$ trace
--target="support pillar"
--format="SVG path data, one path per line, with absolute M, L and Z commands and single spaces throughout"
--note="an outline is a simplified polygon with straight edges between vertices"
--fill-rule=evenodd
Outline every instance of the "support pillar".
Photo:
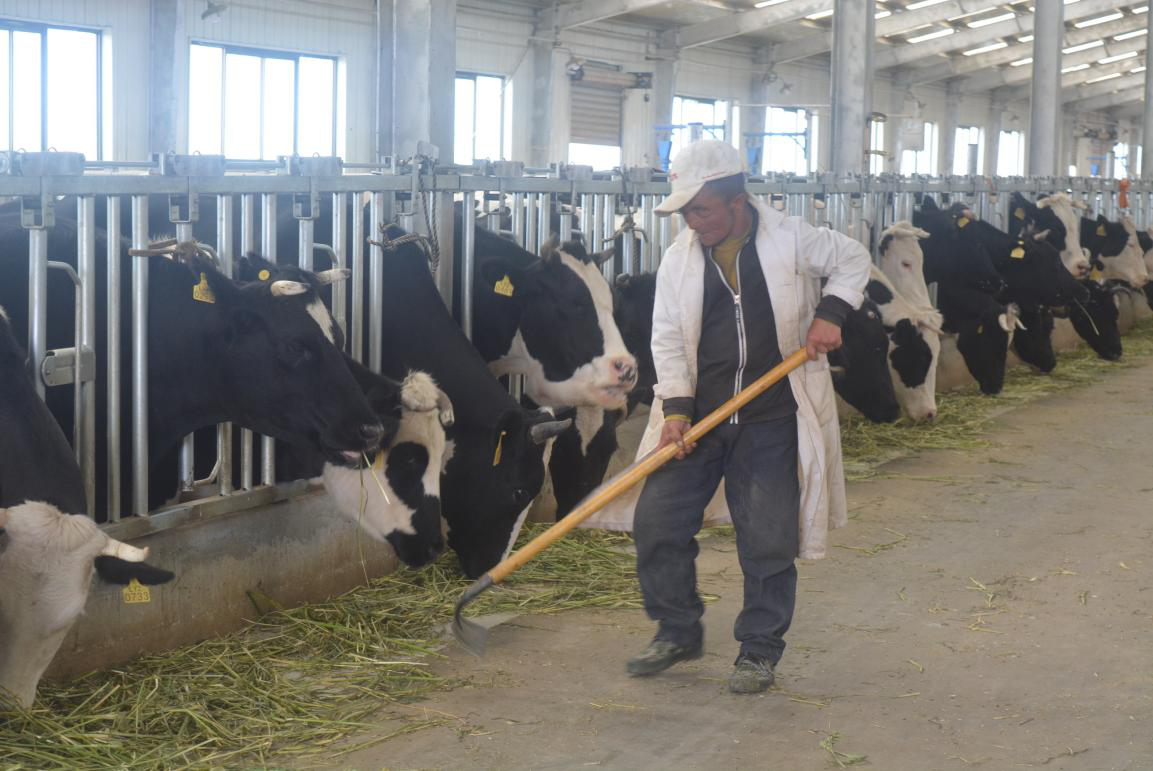
M 650 156 L 654 159 L 653 166 L 659 168 L 663 165 L 660 151 L 661 143 L 671 141 L 671 130 L 656 128 L 660 126 L 667 126 L 672 123 L 673 105 L 676 89 L 677 53 L 675 47 L 666 47 L 663 40 L 662 45 L 654 64 L 651 101 L 652 105 L 652 134 Z
M 872 51 L 875 40 L 874 29 L 874 8 L 872 3 L 863 3 L 858 0 L 835 0 L 833 22 L 831 97 L 832 127 L 831 168 L 838 175 L 863 173 L 867 168 L 865 163 L 867 119 L 871 111 Z
M 959 122 L 961 93 L 956 81 L 950 80 L 946 86 L 946 101 L 941 128 L 940 141 L 938 148 L 938 173 L 943 176 L 953 175 L 954 171 L 954 162 L 956 147 L 956 132 Z
M 1059 141 L 1057 133 L 1060 125 L 1061 85 L 1061 59 L 1064 37 L 1063 4 L 1059 2 L 1039 2 L 1035 5 L 1030 121 L 1030 141 L 1028 151 L 1027 174 L 1038 176 L 1055 176 L 1058 172 Z
M 756 51 L 755 64 L 757 70 L 752 74 L 749 92 L 750 96 L 749 105 L 740 105 L 740 130 L 742 135 L 738 142 L 749 174 L 760 174 L 763 168 L 766 121 L 770 90 L 766 69 L 769 63 L 769 46 L 762 46 Z
M 531 45 L 533 74 L 532 89 L 532 118 L 530 130 L 530 150 L 528 162 L 531 167 L 543 168 L 554 162 L 562 163 L 567 161 L 571 129 L 571 82 L 565 70 L 570 55 L 551 41 L 534 41 Z
M 990 103 L 988 119 L 985 126 L 984 143 L 984 165 L 983 174 L 990 176 L 996 175 L 999 153 L 999 139 L 1002 129 L 1005 104 L 994 98 Z
M 373 146 L 374 160 L 379 162 L 382 157 L 390 155 L 393 149 L 393 124 L 392 120 L 393 106 L 393 19 L 394 13 L 393 0 L 377 0 L 376 31 L 376 78 L 375 91 L 376 95 L 375 138 Z
M 402 159 L 417 154 L 419 142 L 430 142 L 438 147 L 441 161 L 446 163 L 453 155 L 454 125 L 456 0 L 394 0 L 392 73 L 393 77 L 392 98 L 393 154 Z
M 187 131 L 181 131 L 184 122 L 180 120 L 180 94 L 187 93 L 186 79 L 188 45 L 185 29 L 186 0 L 149 0 L 150 24 L 149 55 L 149 151 L 153 153 L 185 152 Z
M 1142 157 L 1140 171 L 1141 179 L 1153 179 L 1153 123 L 1153 72 L 1149 71 L 1153 64 L 1153 43 L 1149 43 L 1145 51 L 1145 66 L 1143 120 L 1144 131 L 1142 139 Z M 1147 13 L 1147 30 L 1153 34 L 1153 13 Z M 1135 155 L 1135 148 L 1129 152 Z

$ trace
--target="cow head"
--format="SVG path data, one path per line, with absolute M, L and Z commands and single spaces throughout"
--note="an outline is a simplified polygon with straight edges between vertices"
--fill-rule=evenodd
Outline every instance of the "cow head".
M 1086 207 L 1083 202 L 1072 200 L 1067 194 L 1059 193 L 1038 200 L 1036 208 L 1040 211 L 1046 211 L 1050 216 L 1044 216 L 1033 222 L 1037 231 L 1049 231 L 1050 242 L 1059 250 L 1063 264 L 1076 278 L 1082 278 L 1087 275 L 1090 269 L 1090 258 L 1082 243 L 1081 232 L 1081 213 Z M 1061 228 L 1056 227 L 1055 222 L 1060 222 Z
M 900 417 L 900 411 L 886 359 L 889 348 L 889 341 L 876 304 L 867 299 L 860 308 L 850 312 L 842 327 L 842 346 L 828 355 L 835 390 L 845 401 L 874 422 L 894 422 Z
M 343 335 L 319 297 L 319 286 L 348 277 L 342 269 L 315 274 L 289 266 L 279 266 L 251 255 L 241 260 L 238 273 L 248 280 L 238 286 L 220 274 L 206 273 L 220 310 L 227 315 L 222 337 L 211 342 L 224 358 L 219 374 L 231 408 L 227 419 L 285 442 L 319 449 L 332 464 L 356 465 L 364 452 L 373 450 L 389 440 L 396 426 L 394 419 L 383 425 L 380 417 L 372 411 L 342 355 Z
M 929 233 L 907 221 L 899 221 L 883 231 L 878 251 L 880 268 L 901 295 L 915 305 L 927 307 L 931 305 L 925 281 L 924 268 L 924 255 L 920 241 L 930 237 Z
M 547 410 L 532 411 L 513 407 L 500 415 L 492 431 L 469 428 L 458 423 L 449 431 L 449 448 L 445 456 L 445 478 L 442 490 L 449 545 L 458 555 L 463 571 L 471 578 L 477 577 L 503 559 L 511 550 L 533 500 L 540 491 L 544 478 L 544 454 L 547 442 L 569 427 L 572 420 L 557 421 Z
M 937 208 L 930 199 L 926 198 L 920 211 L 914 213 L 914 224 L 931 235 L 920 243 L 924 258 L 924 278 L 926 282 L 966 287 L 988 293 L 995 294 L 1003 290 L 1006 284 L 995 267 L 989 253 L 978 245 L 965 242 L 960 237 L 961 230 L 952 215 Z
M 83 515 L 68 515 L 46 503 L 26 502 L 8 509 L 0 509 L 0 524 L 4 529 L 0 537 L 0 699 L 12 697 L 20 707 L 30 707 L 35 697 L 37 684 L 75 621 L 83 612 L 95 563 L 103 557 L 130 563 L 143 563 L 148 551 L 109 538 L 93 521 Z M 157 570 L 155 584 L 172 578 L 172 573 Z
M 638 376 L 636 385 L 629 397 L 630 407 L 640 402 L 651 404 L 653 399 L 653 389 L 657 381 L 651 348 L 652 324 L 656 287 L 656 275 L 652 273 L 617 276 L 614 288 L 614 318 L 627 349 L 635 356 L 638 363 Z
M 890 342 L 888 353 L 891 377 L 898 402 L 909 417 L 916 421 L 935 418 L 937 411 L 935 396 L 937 362 L 939 358 L 942 315 L 928 304 L 915 305 L 898 292 L 888 276 L 878 266 L 872 266 L 870 280 L 866 286 L 866 296 L 877 305 Z M 911 283 L 914 277 L 905 274 L 906 281 Z
M 1121 281 L 1136 289 L 1141 289 L 1149 280 L 1149 272 L 1146 263 L 1146 251 L 1143 247 L 1137 230 L 1131 218 L 1126 214 L 1120 223 L 1106 223 L 1110 226 L 1118 224 L 1125 234 L 1125 242 L 1119 253 L 1114 254 L 1109 251 L 1102 251 L 1100 255 L 1104 278 Z
M 1090 294 L 1088 302 L 1071 304 L 1068 309 L 1069 319 L 1077 332 L 1101 358 L 1108 360 L 1117 360 L 1121 358 L 1123 351 L 1120 331 L 1118 325 L 1120 302 L 1118 292 L 1125 291 L 1118 287 L 1109 287 L 1092 280 L 1085 280 L 1084 283 Z
M 1022 361 L 1043 373 L 1051 372 L 1056 366 L 1057 360 L 1052 341 L 1052 334 L 1054 327 L 1054 318 L 1052 312 L 1045 306 L 1021 307 L 1020 324 L 1013 336 L 1012 343 L 1013 349 Z
M 411 567 L 420 567 L 434 560 L 444 549 L 441 513 L 441 479 L 446 443 L 445 427 L 453 424 L 452 404 L 429 376 L 422 372 L 411 372 L 402 384 L 399 426 L 390 444 L 369 457 L 369 468 L 352 469 L 328 463 L 324 466 L 323 481 L 338 510 L 361 527 L 376 540 L 390 544 L 401 561 Z M 370 404 L 381 413 L 396 409 L 391 387 L 367 391 Z
M 622 408 L 637 379 L 636 359 L 627 351 L 613 317 L 612 292 L 598 265 L 612 255 L 589 255 L 580 243 L 568 242 L 559 247 L 547 244 L 540 259 L 525 268 L 508 259 L 493 256 L 478 266 L 485 285 L 498 299 L 517 306 L 518 322 L 510 350 L 490 366 L 495 375 L 525 374 L 527 395 L 538 404 L 557 407 L 580 405 Z
M 1001 306 L 991 302 L 980 316 L 966 321 L 960 328 L 957 343 L 957 347 L 963 358 L 969 371 L 977 381 L 982 392 L 991 395 L 999 393 L 1003 388 L 1008 348 L 1015 330 L 1020 326 L 1019 311 L 1016 305 Z
M 1048 231 L 1034 232 L 1031 226 L 1025 226 L 1009 252 L 998 261 L 998 265 L 1008 285 L 1010 298 L 1025 305 L 1061 305 L 1074 300 L 1083 300 L 1087 298 L 1086 290 L 1064 265 L 1057 249 L 1048 239 Z

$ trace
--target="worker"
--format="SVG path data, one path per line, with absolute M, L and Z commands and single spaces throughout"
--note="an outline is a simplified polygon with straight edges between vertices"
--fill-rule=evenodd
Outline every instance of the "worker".
M 850 237 L 780 213 L 746 192 L 744 171 L 739 152 L 726 142 L 706 140 L 691 143 L 678 154 L 670 168 L 671 193 L 655 210 L 664 217 L 679 212 L 687 226 L 665 252 L 658 271 L 651 347 L 658 379 L 654 414 L 640 448 L 642 452 L 674 443 L 678 448 L 676 459 L 649 476 L 636 504 L 634 527 L 638 571 L 646 612 L 659 625 L 654 639 L 644 651 L 627 661 L 627 671 L 634 676 L 651 675 L 703 654 L 703 605 L 697 590 L 695 561 L 704 514 L 722 479 L 744 579 L 743 607 L 733 630 L 740 647 L 728 685 L 734 693 L 759 693 L 771 686 L 795 607 L 797 576 L 795 558 L 823 558 L 828 527 L 845 521 L 844 478 L 832 381 L 825 355 L 842 345 L 841 326 L 849 312 L 861 305 L 871 263 L 868 250 Z M 809 360 L 693 445 L 684 440 L 693 420 L 713 411 L 802 346 Z

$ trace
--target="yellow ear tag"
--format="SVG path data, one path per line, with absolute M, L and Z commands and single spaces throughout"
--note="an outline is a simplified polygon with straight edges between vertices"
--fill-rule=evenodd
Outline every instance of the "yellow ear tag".
M 1011 251 L 1010 254 L 1011 257 L 1017 259 L 1024 259 L 1025 251 L 1022 247 L 1018 246 Z
M 265 269 L 261 269 L 258 274 L 258 279 L 262 281 L 267 281 L 271 276 L 270 270 Z
M 200 282 L 193 287 L 193 299 L 199 302 L 210 303 L 215 303 L 215 296 L 213 291 L 206 278 L 206 274 L 202 272 L 200 275 Z
M 1096 235 L 1103 238 L 1106 234 L 1106 229 L 1104 224 L 1099 224 L 1096 230 Z
M 151 600 L 149 587 L 142 585 L 135 577 L 122 590 L 122 596 L 125 604 L 138 604 L 149 603 Z
M 967 226 L 971 221 L 966 217 L 962 216 L 957 220 L 957 224 L 959 228 L 963 228 Z
M 1025 211 L 1022 207 L 1018 207 L 1014 213 L 1015 218 L 1019 220 L 1025 220 Z
M 1104 283 L 1104 278 L 1103 274 L 1098 268 L 1093 268 L 1090 272 L 1089 277 L 1090 279 L 1099 283 Z
M 502 279 L 496 282 L 493 289 L 494 293 L 500 295 L 507 297 L 512 297 L 514 293 L 514 287 L 508 275 L 505 275 Z
M 503 439 L 507 432 L 503 431 L 499 435 L 497 445 L 494 454 L 492 465 L 494 468 L 500 464 L 502 457 L 502 453 Z

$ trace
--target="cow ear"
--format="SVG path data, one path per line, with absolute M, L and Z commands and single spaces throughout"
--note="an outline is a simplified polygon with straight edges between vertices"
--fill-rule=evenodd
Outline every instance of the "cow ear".
M 939 211 L 939 210 L 935 202 L 930 196 L 927 195 L 922 198 L 921 207 L 921 211 Z
M 1050 230 L 1048 229 L 1041 231 L 1033 234 L 1033 239 L 1038 242 L 1042 242 L 1046 240 L 1050 234 Z
M 590 259 L 599 266 L 601 266 L 613 259 L 615 255 L 615 246 L 611 246 L 607 249 L 590 255 Z
M 233 303 L 240 294 L 240 287 L 230 278 L 221 273 L 210 265 L 203 263 L 192 270 L 195 281 L 193 287 L 193 298 L 198 301 L 216 304 L 226 304 Z

